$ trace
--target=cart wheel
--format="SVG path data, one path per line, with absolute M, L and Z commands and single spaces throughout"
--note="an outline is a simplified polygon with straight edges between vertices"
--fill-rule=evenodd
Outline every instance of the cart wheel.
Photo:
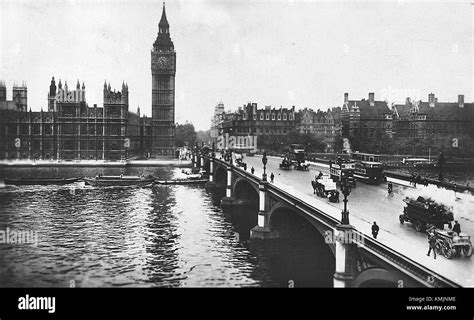
M 451 259 L 453 255 L 453 250 L 450 248 L 446 248 L 445 247 L 444 254 L 447 259 Z
M 459 246 L 455 246 L 454 249 L 456 254 L 459 255 L 460 255 L 463 249 L 464 248 L 462 248 Z
M 446 240 L 443 244 L 443 249 L 444 247 L 443 253 L 444 255 L 447 259 L 451 259 L 453 255 L 454 251 L 451 246 Z
M 470 246 L 464 246 L 463 250 L 464 254 L 467 258 L 470 258 L 472 255 L 472 245 L 468 245 Z
M 416 231 L 421 232 L 423 231 L 423 226 L 421 222 L 420 221 L 416 221 L 415 223 L 415 227 Z
M 400 215 L 399 218 L 400 224 L 404 224 L 404 215 Z

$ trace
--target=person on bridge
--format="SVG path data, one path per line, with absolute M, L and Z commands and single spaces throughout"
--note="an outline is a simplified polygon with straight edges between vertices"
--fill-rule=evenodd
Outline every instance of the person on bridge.
M 320 171 L 318 175 L 315 179 L 316 180 L 320 179 L 323 175 L 324 174 Z
M 253 175 L 255 171 L 255 170 L 253 166 L 252 165 L 251 172 Z
M 459 221 L 455 221 L 454 225 L 452 229 L 453 232 L 458 235 L 461 233 L 461 228 L 459 223 L 457 222 Z
M 428 239 L 429 245 L 429 250 L 427 254 L 427 256 L 430 256 L 431 249 L 432 251 L 433 249 L 434 259 L 436 259 L 436 248 L 435 250 L 436 244 L 436 236 L 433 232 L 429 235 Z
M 388 194 L 391 194 L 393 190 L 393 187 L 392 182 L 388 182 Z
M 271 182 L 272 184 L 274 181 L 274 176 L 273 171 L 270 176 Z
M 376 239 L 379 231 L 379 227 L 376 223 L 375 220 L 372 226 L 372 234 L 375 239 Z

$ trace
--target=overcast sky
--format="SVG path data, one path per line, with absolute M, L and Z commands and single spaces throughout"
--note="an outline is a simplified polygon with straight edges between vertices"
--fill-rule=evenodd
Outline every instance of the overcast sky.
M 457 101 L 457 94 L 464 94 L 466 103 L 473 101 L 473 7 L 468 0 L 453 2 L 398 1 L 372 2 L 361 1 L 329 2 L 317 1 L 175 0 L 166 2 L 167 15 L 177 55 L 176 90 L 176 122 L 182 123 L 188 120 L 199 130 L 209 129 L 211 114 L 221 98 L 227 109 L 234 109 L 248 102 L 256 102 L 261 106 L 266 105 L 303 108 L 307 107 L 324 109 L 342 105 L 344 91 L 348 92 L 350 99 L 367 98 L 368 92 L 374 92 L 377 100 L 401 102 L 408 96 L 426 101 L 430 92 L 434 92 L 440 101 Z M 13 82 L 26 81 L 28 86 L 28 104 L 34 110 L 46 109 L 48 88 L 52 76 L 74 86 L 78 79 L 86 84 L 86 99 L 90 106 L 103 104 L 102 91 L 104 80 L 110 81 L 112 88 L 121 90 L 122 81 L 129 82 L 130 110 L 136 111 L 138 104 L 144 114 L 151 115 L 151 80 L 150 51 L 157 34 L 163 1 L 23 1 L 16 2 L 0 0 L 0 79 L 6 82 L 9 99 Z

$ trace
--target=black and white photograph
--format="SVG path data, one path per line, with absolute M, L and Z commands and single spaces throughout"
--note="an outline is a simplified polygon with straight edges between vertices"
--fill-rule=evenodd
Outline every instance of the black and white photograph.
M 60 294 L 82 291 L 83 299 L 89 299 L 82 289 L 152 289 L 147 296 L 159 289 L 188 288 L 314 288 L 331 294 L 362 293 L 347 288 L 372 288 L 364 294 L 377 295 L 387 288 L 406 293 L 392 310 L 421 317 L 436 314 L 454 318 L 462 311 L 474 316 L 474 308 L 456 295 L 474 287 L 473 239 L 474 233 L 474 4 L 469 0 L 447 1 L 396 0 L 368 1 L 281 0 L 0 0 L 0 291 L 13 301 L 8 307 L 18 316 L 53 315 L 61 308 Z M 409 290 L 416 288 L 433 288 L 419 295 Z M 3 314 L 0 302 L 0 320 L 11 319 Z

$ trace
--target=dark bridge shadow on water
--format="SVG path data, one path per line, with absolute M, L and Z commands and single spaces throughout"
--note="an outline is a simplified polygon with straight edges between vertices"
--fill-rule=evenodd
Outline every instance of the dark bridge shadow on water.
M 239 240 L 243 245 L 249 249 L 255 262 L 258 266 L 254 271 L 255 278 L 261 280 L 261 285 L 265 287 L 287 287 L 291 286 L 298 287 L 333 287 L 333 277 L 335 270 L 335 258 L 329 246 L 324 242 L 324 238 L 311 223 L 294 211 L 284 208 L 279 209 L 272 214 L 271 223 L 272 230 L 276 231 L 278 238 L 262 240 L 250 240 L 250 230 L 257 225 L 258 213 L 258 194 L 247 189 L 238 190 L 237 195 L 249 201 L 247 205 L 222 208 L 226 219 L 231 222 L 238 234 Z M 219 188 L 210 193 L 214 204 L 219 206 L 221 198 L 225 196 L 225 188 Z
M 312 224 L 298 214 L 287 209 L 282 208 L 274 213 L 271 219 L 271 224 L 272 230 L 278 234 L 278 238 L 252 242 L 252 250 L 259 258 L 264 267 L 276 282 L 277 286 L 288 287 L 333 287 L 333 277 L 335 270 L 335 258 L 329 246 L 324 242 L 324 238 Z

